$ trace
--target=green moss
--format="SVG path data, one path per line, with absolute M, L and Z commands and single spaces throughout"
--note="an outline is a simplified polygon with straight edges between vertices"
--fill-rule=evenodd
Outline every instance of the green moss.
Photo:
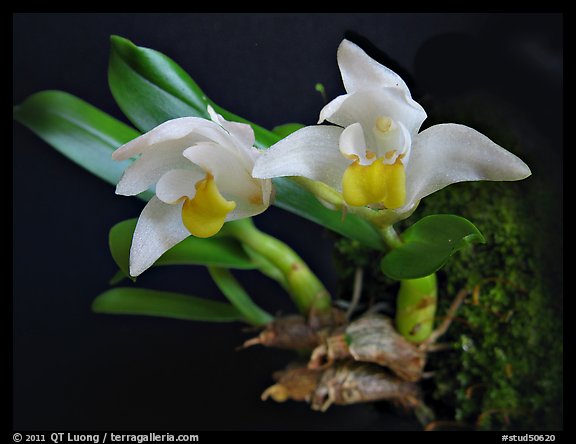
M 427 369 L 435 371 L 435 377 L 423 383 L 428 403 L 435 411 L 438 419 L 466 423 L 482 429 L 562 430 L 562 382 L 563 370 L 561 260 L 561 224 L 553 216 L 559 213 L 556 197 L 548 184 L 535 174 L 530 180 L 516 183 L 481 182 L 456 184 L 424 199 L 416 213 L 398 228 L 402 230 L 425 215 L 439 213 L 453 213 L 467 218 L 477 225 L 488 241 L 485 245 L 476 245 L 455 255 L 439 273 L 439 317 L 445 311 L 460 289 L 469 288 L 472 294 L 460 309 L 449 331 L 441 341 L 452 344 L 451 351 L 431 353 Z M 365 267 L 365 303 L 386 301 L 391 315 L 397 286 L 382 275 L 378 268 L 379 258 L 377 253 L 371 252 L 348 240 L 338 240 L 337 245 L 337 259 L 342 275 L 341 287 L 349 293 L 354 267 Z M 471 122 L 461 115 L 459 119 L 443 119 L 469 123 L 511 150 L 518 152 L 518 141 L 506 134 L 497 134 L 492 126 Z
M 562 321 L 560 292 L 544 274 L 547 267 L 544 262 L 545 256 L 538 253 L 542 225 L 536 221 L 524 199 L 518 199 L 523 185 L 506 183 L 473 183 L 456 185 L 436 195 L 421 211 L 422 215 L 439 211 L 456 212 L 472 220 L 487 237 L 487 244 L 469 249 L 451 260 L 441 273 L 439 313 L 443 313 L 456 293 L 462 288 L 469 288 L 473 294 L 462 307 L 445 340 L 454 343 L 454 352 L 431 355 L 430 367 L 436 371 L 436 379 L 443 383 L 431 388 L 431 397 L 442 405 L 444 411 L 452 412 L 454 420 L 477 424 L 481 428 L 558 429 L 562 428 Z

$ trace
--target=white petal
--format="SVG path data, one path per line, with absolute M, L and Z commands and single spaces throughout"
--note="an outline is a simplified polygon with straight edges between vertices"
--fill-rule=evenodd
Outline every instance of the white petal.
M 216 113 L 214 109 L 210 106 L 208 106 L 208 111 L 212 120 L 221 126 L 232 136 L 237 140 L 239 144 L 245 147 L 251 147 L 254 145 L 255 137 L 253 129 L 250 125 L 237 122 L 232 122 L 224 119 L 222 115 Z
M 174 169 L 167 172 L 158 180 L 156 187 L 156 196 L 162 201 L 168 204 L 173 204 L 183 197 L 187 197 L 191 199 L 195 196 L 196 192 L 195 186 L 197 182 L 205 178 L 206 174 L 199 168 L 195 171 L 178 169 Z
M 519 158 L 493 142 L 487 137 L 475 130 L 464 125 L 452 124 L 443 124 L 430 127 L 418 135 L 414 140 L 410 159 L 406 168 L 407 205 L 414 203 L 420 199 L 453 183 L 465 181 L 487 180 L 494 181 L 512 181 L 524 179 L 531 174 L 529 167 Z
M 174 141 L 187 138 L 191 133 L 201 128 L 208 130 L 212 127 L 215 127 L 214 123 L 208 120 L 196 117 L 183 117 L 181 118 L 173 119 L 163 123 L 144 134 L 136 138 L 117 149 L 112 155 L 113 160 L 125 160 L 143 153 L 156 145 L 166 142 L 172 143 Z M 183 149 L 187 146 L 190 146 L 191 141 L 182 141 Z
M 227 221 L 240 219 L 257 215 L 265 211 L 270 205 L 270 200 L 272 189 L 272 183 L 270 179 L 253 179 L 259 183 L 259 191 L 252 196 L 253 200 L 248 200 L 244 199 L 240 200 L 236 200 L 236 208 L 230 213 L 228 215 L 226 219 Z
M 177 244 L 190 235 L 189 231 L 185 228 L 182 222 L 181 213 L 182 204 L 171 205 L 161 202 L 158 198 L 153 197 L 144 208 L 137 223 L 132 242 L 130 253 L 130 272 L 131 276 L 138 276 L 148 268 L 165 252 Z
M 325 105 L 320 112 L 319 118 L 317 123 L 320 124 L 327 120 L 330 121 L 330 116 L 336 113 L 345 100 L 351 95 L 349 94 L 345 94 L 337 97 Z
M 364 90 L 338 97 L 334 101 L 327 104 L 321 112 L 321 117 L 335 124 L 345 127 L 357 122 L 362 124 L 369 150 L 374 141 L 369 138 L 376 120 L 379 116 L 385 116 L 403 124 L 412 136 L 416 134 L 427 116 L 423 108 L 396 88 L 383 87 L 374 89 Z
M 261 188 L 262 198 L 262 205 L 266 208 L 271 205 L 271 201 L 273 189 L 272 180 L 270 179 L 259 179 Z
M 116 193 L 122 195 L 136 195 L 146 190 L 152 185 L 158 181 L 162 175 L 173 169 L 179 169 L 198 170 L 198 168 L 183 156 L 183 150 L 190 145 L 182 146 L 181 142 L 167 142 L 163 143 L 161 148 L 144 152 L 136 161 L 125 170 L 122 177 L 116 187 Z
M 339 143 L 339 148 L 342 155 L 351 160 L 359 159 L 361 165 L 370 165 L 372 162 L 366 158 L 367 151 L 366 142 L 364 136 L 364 132 L 360 123 L 354 123 L 343 130 L 340 136 Z
M 301 176 L 324 183 L 336 189 L 340 189 L 342 176 L 345 170 L 351 161 L 342 156 L 339 149 L 339 140 L 343 129 L 335 126 L 308 126 L 297 131 L 275 144 L 267 150 L 257 159 L 252 175 L 258 178 L 268 178 L 288 176 Z
M 410 97 L 409 89 L 401 77 L 393 71 L 377 62 L 369 56 L 357 45 L 347 40 L 343 40 L 338 49 L 337 55 L 338 63 L 345 88 L 348 93 L 350 93 L 364 89 L 376 88 L 384 86 L 397 88 L 403 91 L 403 93 Z
M 200 166 L 205 171 L 213 175 L 217 186 L 221 194 L 228 200 L 233 200 L 238 204 L 243 201 L 258 201 L 261 194 L 261 189 L 259 180 L 252 178 L 251 171 L 254 165 L 253 161 L 246 159 L 241 150 L 235 149 L 213 143 L 208 142 L 198 144 L 185 150 L 183 155 L 192 162 Z
M 184 117 L 168 121 L 121 147 L 113 153 L 113 159 L 122 160 L 141 154 L 139 158 L 129 167 L 125 171 L 116 188 L 116 193 L 123 195 L 134 195 L 144 191 L 156 182 L 163 174 L 172 169 L 194 169 L 195 167 L 182 156 L 183 150 L 192 145 L 201 141 L 211 140 L 221 144 L 232 145 L 233 139 L 224 129 L 217 124 L 209 120 L 195 117 Z

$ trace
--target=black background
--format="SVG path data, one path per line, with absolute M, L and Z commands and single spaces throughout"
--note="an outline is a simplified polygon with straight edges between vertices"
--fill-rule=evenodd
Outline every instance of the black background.
M 94 297 L 108 288 L 108 279 L 117 271 L 107 249 L 107 232 L 114 223 L 140 214 L 142 202 L 114 195 L 113 188 L 63 158 L 20 124 L 13 123 L 13 391 L 13 427 L 18 430 L 65 429 L 139 430 L 370 429 L 410 429 L 419 427 L 411 418 L 366 405 L 332 408 L 325 414 L 313 412 L 304 404 L 261 402 L 258 395 L 271 383 L 270 373 L 283 367 L 293 355 L 257 347 L 240 352 L 234 350 L 247 336 L 238 324 L 208 324 L 154 318 L 95 315 L 89 309 Z M 19 103 L 32 93 L 46 89 L 60 89 L 72 93 L 127 123 L 109 93 L 106 73 L 110 34 L 117 34 L 165 53 L 181 65 L 216 103 L 267 128 L 287 122 L 314 123 L 324 102 L 314 88 L 316 81 L 325 84 L 329 100 L 343 91 L 336 63 L 336 48 L 345 35 L 361 43 L 366 39 L 386 54 L 372 53 L 406 76 L 416 97 L 455 97 L 474 89 L 492 94 L 514 111 L 514 120 L 546 141 L 546 150 L 533 150 L 526 159 L 535 174 L 542 174 L 558 192 L 551 198 L 561 200 L 562 92 L 562 14 L 483 14 L 253 13 L 41 14 L 22 13 L 13 15 L 13 104 Z M 255 219 L 258 225 L 292 245 L 333 291 L 337 280 L 330 255 L 333 240 L 322 228 L 274 208 Z M 184 292 L 215 299 L 222 298 L 202 268 L 173 267 L 148 271 L 138 280 L 138 286 Z M 238 275 L 256 300 L 271 312 L 292 310 L 286 296 L 273 283 L 249 273 Z

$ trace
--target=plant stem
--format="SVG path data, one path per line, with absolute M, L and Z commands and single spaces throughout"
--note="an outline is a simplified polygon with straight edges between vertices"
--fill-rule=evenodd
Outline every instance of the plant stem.
M 396 307 L 396 317 L 395 321 L 398 332 L 411 342 L 419 343 L 429 338 L 434 328 L 435 315 L 437 307 L 437 284 L 436 273 L 417 279 L 412 279 L 400 280 L 400 288 L 397 296 Z M 381 235 L 385 242 L 391 249 L 396 248 L 402 245 L 402 240 L 392 225 L 384 225 L 379 227 Z
M 437 305 L 437 283 L 436 274 L 434 273 L 425 277 L 414 279 L 400 280 L 400 289 L 397 297 L 396 314 L 396 328 L 404 337 L 413 342 L 421 342 L 427 339 L 432 333 L 434 326 L 434 322 Z
M 274 265 L 284 276 L 287 289 L 300 312 L 307 315 L 312 311 L 317 314 L 329 312 L 331 305 L 330 295 L 324 286 L 307 265 L 290 247 L 279 240 L 257 229 L 250 218 L 247 218 L 227 223 L 223 230 L 223 234 L 232 235 L 245 245 L 265 258 L 270 263 Z
M 392 225 L 386 225 L 380 228 L 380 232 L 384 241 L 391 249 L 396 248 L 402 245 L 402 241 L 396 231 Z

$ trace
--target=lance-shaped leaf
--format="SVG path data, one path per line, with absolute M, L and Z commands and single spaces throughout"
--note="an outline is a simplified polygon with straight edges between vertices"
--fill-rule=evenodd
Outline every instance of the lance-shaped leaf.
M 159 291 L 147 289 L 122 287 L 109 290 L 99 295 L 92 303 L 92 310 L 98 313 L 154 316 L 186 320 L 217 322 L 245 321 L 243 315 L 233 306 L 229 304 L 171 292 Z
M 280 139 L 277 135 L 222 108 L 212 102 L 186 72 L 170 58 L 155 50 L 137 46 L 127 39 L 117 36 L 111 36 L 111 50 L 108 75 L 110 88 L 119 106 L 136 127 L 143 131 L 147 131 L 168 120 L 179 117 L 192 116 L 208 118 L 207 106 L 212 105 L 225 119 L 249 124 L 254 128 L 257 146 L 268 146 Z
M 258 326 L 264 325 L 274 320 L 273 316 L 257 306 L 228 269 L 220 267 L 208 267 L 210 274 L 214 281 L 222 292 L 227 298 L 242 314 L 247 321 Z
M 432 215 L 423 218 L 407 229 L 402 235 L 403 244 L 386 255 L 381 262 L 382 271 L 388 276 L 396 280 L 420 278 L 429 275 L 440 269 L 453 253 L 473 243 L 484 243 L 485 239 L 478 229 L 469 221 L 463 217 L 452 215 Z
M 231 238 L 217 237 L 203 239 L 194 237 L 188 237 L 165 253 L 155 262 L 154 266 L 169 265 L 199 265 L 216 266 L 239 269 L 254 269 L 258 267 L 245 252 L 239 242 Z M 114 225 L 109 232 L 109 243 L 110 251 L 116 263 L 125 276 L 129 276 L 129 264 L 130 250 L 137 219 L 129 219 Z
M 130 164 L 131 160 L 120 162 L 114 162 L 111 157 L 113 151 L 123 144 L 133 139 L 139 135 L 137 131 L 73 95 L 60 91 L 50 90 L 37 93 L 29 97 L 21 104 L 15 107 L 13 113 L 14 119 L 25 125 L 45 141 L 68 158 L 110 184 L 116 185 L 126 167 Z M 153 196 L 148 191 L 139 196 L 146 200 Z

